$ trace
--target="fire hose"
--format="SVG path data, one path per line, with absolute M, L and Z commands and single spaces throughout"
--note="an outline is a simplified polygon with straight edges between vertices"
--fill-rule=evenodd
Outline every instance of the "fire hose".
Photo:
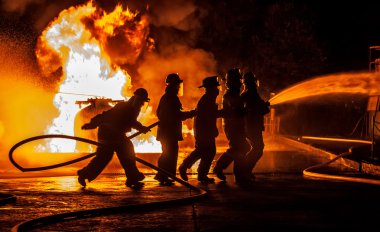
M 173 206 L 182 203 L 191 203 L 207 195 L 207 191 L 206 191 L 178 178 L 174 175 L 165 170 L 154 165 L 140 158 L 135 157 L 136 161 L 144 165 L 157 171 L 161 172 L 181 184 L 198 193 L 198 194 L 185 197 L 162 201 L 128 205 L 104 208 L 100 208 L 63 213 L 37 218 L 27 221 L 25 221 L 13 227 L 11 231 L 25 231 L 50 224 L 76 219 L 95 217 L 128 212 L 129 209 L 133 212 L 144 210 L 154 209 L 165 206 Z M 26 143 L 37 140 L 48 138 L 61 138 L 74 140 L 83 142 L 98 146 L 104 146 L 104 144 L 91 140 L 75 136 L 51 134 L 49 135 L 42 135 L 28 138 L 17 143 L 9 150 L 9 158 L 11 162 L 15 167 L 24 172 L 45 170 L 52 169 L 72 164 L 92 157 L 96 155 L 95 153 L 89 154 L 85 156 L 65 162 L 53 165 L 31 168 L 27 168 L 20 166 L 13 158 L 13 154 L 16 149 Z M 131 139 L 141 134 L 143 132 L 137 132 L 127 137 Z M 154 127 L 160 122 L 156 122 L 147 127 L 150 129 Z
M 351 152 L 344 152 L 332 159 L 327 162 L 309 167 L 303 170 L 303 175 L 306 176 L 321 178 L 326 179 L 332 179 L 346 181 L 364 183 L 378 185 L 380 185 L 380 180 L 376 179 L 372 179 L 355 177 L 351 177 L 339 175 L 336 175 L 321 173 L 316 172 L 316 170 L 321 168 L 326 167 L 331 163 L 339 159 L 351 154 Z
M 23 172 L 34 171 L 40 171 L 52 169 L 73 164 L 92 157 L 96 155 L 96 153 L 92 153 L 82 157 L 65 162 L 53 165 L 46 166 L 33 168 L 25 168 L 21 166 L 15 161 L 13 157 L 13 153 L 16 149 L 24 144 L 37 140 L 49 138 L 61 138 L 74 140 L 79 141 L 98 146 L 104 146 L 104 144 L 91 140 L 79 137 L 59 134 L 50 134 L 48 135 L 43 135 L 31 137 L 23 140 L 13 145 L 9 152 L 9 158 L 12 164 L 17 168 Z M 147 166 L 154 169 L 156 167 L 149 163 L 136 157 L 137 161 L 142 163 Z M 139 131 L 127 137 L 131 139 L 143 133 Z M 159 122 L 156 122 L 148 126 L 148 129 L 151 129 L 159 124 Z

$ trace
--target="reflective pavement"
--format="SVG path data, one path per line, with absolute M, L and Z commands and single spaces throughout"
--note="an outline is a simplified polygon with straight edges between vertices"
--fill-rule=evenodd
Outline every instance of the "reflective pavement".
M 379 219 L 380 215 L 380 186 L 343 181 L 312 178 L 302 176 L 302 170 L 310 166 L 328 161 L 331 157 L 288 143 L 284 140 L 268 139 L 264 155 L 255 169 L 256 179 L 252 186 L 239 186 L 234 183 L 233 175 L 227 175 L 227 182 L 216 181 L 216 183 L 205 186 L 196 181 L 196 175 L 189 175 L 191 183 L 208 191 L 207 197 L 191 203 L 140 211 L 136 210 L 104 216 L 71 220 L 52 224 L 35 229 L 34 231 L 326 231 L 361 230 L 370 229 L 374 231 L 380 229 Z M 148 174 L 144 186 L 141 190 L 134 190 L 124 186 L 125 178 L 121 175 L 102 174 L 99 178 L 90 183 L 86 189 L 82 189 L 75 176 L 16 178 L 0 179 L 0 192 L 14 194 L 17 201 L 0 205 L 0 231 L 8 231 L 17 224 L 31 219 L 54 214 L 96 208 L 145 203 L 185 197 L 196 193 L 177 183 L 173 186 L 160 186 L 153 178 L 154 174 Z M 348 173 L 352 176 L 362 176 L 357 171 L 340 161 L 328 168 L 329 173 Z

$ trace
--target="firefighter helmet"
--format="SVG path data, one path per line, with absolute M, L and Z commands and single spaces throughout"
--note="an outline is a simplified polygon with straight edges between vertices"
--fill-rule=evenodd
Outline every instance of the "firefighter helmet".
M 166 81 L 164 81 L 168 84 L 179 84 L 183 82 L 183 79 L 182 81 L 177 73 L 173 73 L 169 74 L 166 78 Z
M 226 81 L 229 82 L 240 82 L 240 81 L 242 78 L 242 74 L 240 68 L 233 68 L 229 69 L 225 77 Z
M 202 84 L 202 85 L 197 88 L 200 88 L 205 87 L 203 88 L 215 87 L 220 86 L 220 85 L 217 78 L 219 77 L 217 76 L 209 76 L 211 77 L 207 77 L 203 79 Z
M 251 71 L 247 72 L 243 75 L 243 82 L 248 84 L 249 83 L 255 83 L 255 84 L 258 88 L 259 84 L 259 80 L 257 79 L 255 74 Z
M 139 88 L 134 91 L 134 96 L 138 97 L 142 99 L 147 102 L 151 101 L 150 100 L 149 96 L 148 98 L 148 93 L 146 89 L 142 88 Z

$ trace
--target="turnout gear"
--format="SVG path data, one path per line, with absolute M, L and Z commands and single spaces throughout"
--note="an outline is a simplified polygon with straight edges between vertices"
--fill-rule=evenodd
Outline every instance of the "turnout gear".
M 137 169 L 134 148 L 131 140 L 126 137 L 126 132 L 129 132 L 133 128 L 143 132 L 144 133 L 150 129 L 136 120 L 145 101 L 149 99 L 145 89 L 140 88 L 135 91 L 135 95 L 126 102 L 121 102 L 117 104 L 111 109 L 100 114 L 91 119 L 90 123 L 83 125 L 83 128 L 94 128 L 98 127 L 98 141 L 106 146 L 97 146 L 96 155 L 88 165 L 78 171 L 78 181 L 84 187 L 86 184 L 85 180 L 91 181 L 95 179 L 102 171 L 111 160 L 115 151 L 116 153 L 122 167 L 123 167 L 127 180 L 126 184 L 130 187 L 141 185 L 140 181 L 144 179 L 144 175 Z
M 158 160 L 158 166 L 174 175 L 176 174 L 179 147 L 177 142 L 183 140 L 182 133 L 182 121 L 195 116 L 195 111 L 182 111 L 182 105 L 178 96 L 178 84 L 182 82 L 178 75 L 179 74 L 169 74 L 166 80 L 167 86 L 164 94 L 161 98 L 156 112 L 159 122 L 156 139 L 161 142 L 162 152 Z M 173 181 L 168 178 L 164 173 L 158 172 L 155 177 L 156 180 L 160 182 L 161 185 L 172 185 Z
M 244 175 L 244 157 L 249 148 L 249 144 L 247 143 L 244 131 L 244 119 L 243 110 L 244 106 L 242 98 L 240 96 L 241 83 L 240 81 L 241 77 L 240 70 L 234 69 L 230 69 L 227 74 L 226 84 L 228 89 L 223 96 L 222 104 L 223 106 L 223 124 L 225 133 L 229 143 L 229 148 L 219 157 L 213 170 L 218 178 L 224 181 L 226 178 L 222 171 L 225 169 L 234 161 L 234 166 L 233 171 L 236 178 Z
M 242 98 L 244 103 L 245 111 L 244 119 L 245 125 L 245 132 L 249 143 L 251 147 L 246 156 L 246 162 L 245 166 L 246 170 L 246 175 L 245 179 L 251 180 L 252 171 L 258 161 L 263 155 L 264 145 L 262 131 L 264 131 L 264 115 L 270 112 L 269 106 L 269 102 L 265 102 L 260 96 L 257 89 L 257 83 L 258 81 L 255 77 L 253 73 L 249 72 L 244 75 L 244 83 L 245 89 L 242 94 Z
M 216 148 L 215 139 L 218 135 L 218 130 L 216 126 L 216 119 L 221 116 L 221 111 L 218 110 L 218 107 L 215 101 L 219 93 L 218 87 L 219 83 L 216 76 L 211 77 L 207 77 L 203 80 L 203 84 L 201 87 L 206 87 L 206 93 L 199 99 L 197 106 L 197 115 L 195 116 L 194 123 L 195 148 L 184 160 L 180 167 L 180 175 L 185 181 L 187 178 L 186 173 L 183 171 L 189 168 L 200 158 L 200 162 L 198 168 L 198 180 L 205 184 L 212 183 L 211 179 L 207 177 L 211 165 L 216 153 Z

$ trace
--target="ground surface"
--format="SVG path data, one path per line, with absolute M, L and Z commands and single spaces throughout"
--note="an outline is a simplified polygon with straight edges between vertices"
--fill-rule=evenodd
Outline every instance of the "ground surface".
M 367 230 L 375 231 L 380 228 L 378 221 L 380 217 L 380 186 L 360 183 L 309 178 L 302 175 L 302 170 L 312 165 L 325 162 L 327 158 L 279 141 L 267 145 L 264 156 L 255 170 L 257 174 L 255 182 L 252 186 L 246 187 L 235 185 L 232 175 L 228 175 L 227 182 L 218 182 L 205 186 L 198 183 L 195 175 L 190 175 L 190 183 L 208 191 L 208 196 L 191 203 L 171 206 L 142 211 L 134 210 L 103 216 L 71 220 L 38 228 L 33 231 L 316 231 Z M 140 191 L 124 187 L 125 178 L 121 175 L 113 175 L 103 174 L 83 190 L 77 182 L 75 176 L 20 178 L 0 179 L 0 192 L 14 194 L 17 201 L 0 205 L 0 231 L 8 231 L 17 224 L 31 219 L 54 214 L 89 209 L 135 204 L 181 198 L 195 193 L 178 183 L 171 187 L 161 186 L 153 179 L 153 175 L 148 174 L 144 186 Z M 328 172 L 345 173 L 353 176 L 361 174 L 340 164 L 335 164 Z

